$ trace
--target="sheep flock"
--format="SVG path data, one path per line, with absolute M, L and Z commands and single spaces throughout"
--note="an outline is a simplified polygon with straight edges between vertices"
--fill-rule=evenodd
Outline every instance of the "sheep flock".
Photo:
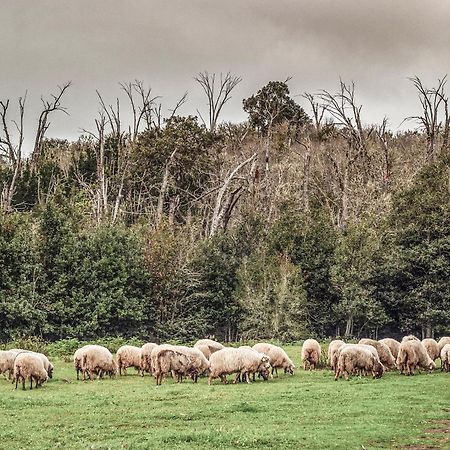
M 82 376 L 82 381 L 127 375 L 127 369 L 133 368 L 143 377 L 147 374 L 154 377 L 157 385 L 161 385 L 165 377 L 171 377 L 179 383 L 185 378 L 191 378 L 194 383 L 201 376 L 207 376 L 209 386 L 218 378 L 223 383 L 227 383 L 227 376 L 234 375 L 233 383 L 244 382 L 249 384 L 258 377 L 264 380 L 278 376 L 278 369 L 284 370 L 285 374 L 294 375 L 295 364 L 281 347 L 268 343 L 258 343 L 253 346 L 228 347 L 210 339 L 201 339 L 192 347 L 177 345 L 147 343 L 140 347 L 125 345 L 119 348 L 115 356 L 105 347 L 98 345 L 87 345 L 78 349 L 72 357 L 77 380 Z M 341 340 L 332 340 L 328 346 L 327 364 L 334 374 L 335 381 L 343 377 L 347 380 L 352 376 L 371 376 L 379 379 L 385 372 L 397 370 L 402 374 L 413 375 L 421 370 L 432 372 L 436 367 L 436 360 L 441 359 L 441 371 L 450 372 L 450 337 L 443 337 L 438 341 L 428 338 L 421 341 L 413 335 L 403 337 L 402 342 L 389 338 L 378 340 L 362 339 L 357 343 L 347 343 Z M 20 382 L 24 390 L 26 381 L 30 381 L 30 389 L 40 387 L 53 376 L 54 366 L 44 354 L 21 349 L 0 350 L 0 372 L 17 387 Z M 304 371 L 316 370 L 322 363 L 321 358 L 323 351 L 319 342 L 314 339 L 307 339 L 302 345 L 300 356 Z

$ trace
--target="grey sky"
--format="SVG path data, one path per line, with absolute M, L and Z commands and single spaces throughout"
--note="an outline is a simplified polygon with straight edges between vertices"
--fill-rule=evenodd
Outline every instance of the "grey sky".
M 120 93 L 118 82 L 139 79 L 151 86 L 155 95 L 161 95 L 164 107 L 170 108 L 185 91 L 189 91 L 189 100 L 180 113 L 188 114 L 205 105 L 201 90 L 192 78 L 199 71 L 231 72 L 244 78 L 224 111 L 223 119 L 243 121 L 242 100 L 270 80 L 293 77 L 289 84 L 293 95 L 325 89 L 335 91 L 339 78 L 356 81 L 358 97 L 364 106 L 363 115 L 366 122 L 377 122 L 387 115 L 394 130 L 404 117 L 417 112 L 417 99 L 407 76 L 419 75 L 429 86 L 449 71 L 450 29 L 450 4 L 446 1 L 427 2 L 415 0 L 296 0 L 2 0 L 0 7 L 0 99 L 16 98 L 28 89 L 27 127 L 29 135 L 34 131 L 40 96 L 54 91 L 56 85 L 72 79 L 73 84 L 63 103 L 69 108 L 70 118 L 61 114 L 53 118 L 49 136 L 76 138 L 81 128 L 91 128 L 98 107 L 95 89 L 99 89 L 110 103 Z

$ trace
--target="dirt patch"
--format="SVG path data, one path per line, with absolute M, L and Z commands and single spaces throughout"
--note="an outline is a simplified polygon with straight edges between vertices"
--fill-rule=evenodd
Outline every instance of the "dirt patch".
M 426 432 L 429 433 L 450 433 L 450 420 L 439 420 L 434 422 L 443 426 L 442 427 L 436 428 L 427 429 Z

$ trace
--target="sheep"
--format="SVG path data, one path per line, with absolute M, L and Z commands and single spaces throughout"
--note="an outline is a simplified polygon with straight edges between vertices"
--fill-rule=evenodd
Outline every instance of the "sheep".
M 8 379 L 11 380 L 13 374 L 14 368 L 14 361 L 16 357 L 20 352 L 19 352 L 12 350 L 9 350 L 5 351 L 0 351 L 0 374 L 4 374 L 8 371 Z
M 209 360 L 212 353 L 210 349 L 207 345 L 203 344 L 197 344 L 193 347 L 196 348 L 202 352 L 204 354 L 205 358 Z
M 210 364 L 208 360 L 202 352 L 197 348 L 192 348 L 184 346 L 174 346 L 175 350 L 180 353 L 186 355 L 188 359 L 188 363 L 180 372 L 175 371 L 179 382 L 181 382 L 184 375 L 189 375 L 196 384 L 199 376 L 206 372 L 209 368 Z
M 275 372 L 278 377 L 277 368 L 281 368 L 285 370 L 283 371 L 292 375 L 294 372 L 295 366 L 293 362 L 282 348 L 269 343 L 258 343 L 253 346 L 253 349 L 268 356 L 270 364 L 272 367 L 272 377 L 275 370 Z
M 328 349 L 328 363 L 333 371 L 335 370 L 337 362 L 338 356 L 338 352 L 339 348 L 346 344 L 345 343 L 345 342 L 341 340 L 334 340 L 330 342 Z
M 378 341 L 384 344 L 388 347 L 392 354 L 395 359 L 397 358 L 400 345 L 400 341 L 399 343 L 397 340 L 390 338 L 385 338 Z
M 384 371 L 384 367 L 373 351 L 368 346 L 359 344 L 346 344 L 339 349 L 339 354 L 335 376 L 336 382 L 340 377 L 342 373 L 347 381 L 350 375 L 358 372 L 359 371 L 372 373 L 373 378 L 378 378 L 382 376 Z
M 146 372 L 152 374 L 153 370 L 152 371 L 151 358 L 151 353 L 154 348 L 158 345 L 154 343 L 145 343 L 141 348 L 141 355 L 140 362 L 141 372 L 141 376 L 144 376 L 145 371 Z
M 422 343 L 426 350 L 430 358 L 434 361 L 440 356 L 440 352 L 438 344 L 435 340 L 430 338 L 422 339 Z
M 450 344 L 450 337 L 442 337 L 439 341 L 438 343 L 439 351 L 441 351 L 443 347 L 447 344 Z
M 313 370 L 316 368 L 321 356 L 321 349 L 320 345 L 316 340 L 312 339 L 307 339 L 303 344 L 301 352 L 301 358 L 303 362 L 303 367 L 305 371 L 309 365 L 309 370 Z
M 408 375 L 414 375 L 414 370 L 417 368 L 423 368 L 432 371 L 436 366 L 433 360 L 429 356 L 423 344 L 417 340 L 408 340 L 401 343 L 397 360 L 397 366 L 401 373 L 406 373 Z
M 412 335 L 407 335 L 402 338 L 402 342 L 408 341 L 411 340 L 419 341 L 420 343 L 420 341 L 416 336 Z
M 441 363 L 441 370 L 444 371 L 449 372 L 450 370 L 450 343 L 444 345 L 440 353 Z
M 97 374 L 97 379 L 102 378 L 105 374 L 109 374 L 110 377 L 114 376 L 117 372 L 117 365 L 110 351 L 105 347 L 97 345 L 89 345 L 84 348 L 82 359 L 83 381 L 86 381 L 86 374 L 91 381 L 93 373 Z
M 366 349 L 367 351 L 371 353 L 377 363 L 381 363 L 377 350 L 373 346 L 365 344 L 352 344 L 348 343 L 350 344 L 345 344 L 339 347 L 339 348 L 336 353 L 335 362 L 335 370 L 334 368 L 335 376 L 338 371 L 338 361 L 340 354 L 340 352 L 344 349 L 349 346 L 358 346 L 358 347 Z M 363 369 L 355 369 L 354 374 L 365 375 L 367 375 L 367 371 Z M 384 370 L 384 365 L 383 367 L 383 372 Z
M 200 345 L 206 345 L 211 353 L 211 354 L 224 348 L 226 348 L 221 344 L 213 340 L 209 339 L 202 339 L 198 341 L 194 344 L 194 348 L 196 348 Z
M 239 375 L 250 384 L 250 375 L 257 372 L 261 374 L 265 380 L 268 378 L 270 365 L 268 356 L 252 349 L 244 348 L 224 348 L 212 354 L 210 360 L 210 370 L 208 380 L 208 385 L 211 385 L 213 379 L 220 377 L 223 383 L 226 383 L 226 375 L 235 373 L 236 377 L 233 383 L 236 383 Z
M 48 380 L 48 373 L 44 366 L 44 362 L 40 356 L 31 352 L 18 353 L 15 359 L 14 366 L 14 372 L 15 388 L 16 390 L 20 379 L 22 383 L 22 389 L 25 390 L 25 381 L 30 379 L 30 390 L 32 389 L 33 379 L 34 379 L 36 389 Z
M 378 355 L 381 362 L 387 369 L 391 369 L 395 367 L 395 359 L 392 354 L 389 348 L 386 344 L 370 339 L 361 339 L 358 344 L 363 344 L 373 346 L 377 351 Z
M 17 353 L 15 354 L 24 353 L 32 353 L 39 356 L 42 360 L 46 371 L 50 379 L 51 378 L 52 378 L 54 367 L 52 363 L 51 363 L 46 355 L 42 353 L 30 351 L 31 350 L 17 349 L 11 349 L 9 351 Z
M 119 371 L 119 375 L 127 375 L 127 367 L 134 367 L 138 372 L 139 375 L 141 371 L 141 348 L 139 347 L 129 345 L 125 345 L 120 347 L 117 351 L 116 356 L 116 361 Z
M 170 373 L 174 376 L 187 372 L 187 367 L 189 367 L 189 357 L 184 353 L 177 351 L 173 345 L 159 345 L 154 348 L 151 353 L 151 363 L 155 379 L 157 385 L 161 385 L 164 375 Z

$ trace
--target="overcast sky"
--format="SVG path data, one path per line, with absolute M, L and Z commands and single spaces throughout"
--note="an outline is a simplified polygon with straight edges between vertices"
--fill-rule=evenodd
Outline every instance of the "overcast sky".
M 450 5 L 449 1 L 388 0 L 118 0 L 0 0 L 0 99 L 19 97 L 28 89 L 26 120 L 29 136 L 35 129 L 41 93 L 47 96 L 59 84 L 71 80 L 73 84 L 64 101 L 70 112 L 70 117 L 60 114 L 53 117 L 49 136 L 76 138 L 82 128 L 91 129 L 98 106 L 95 90 L 99 89 L 109 103 L 120 93 L 118 82 L 139 79 L 151 86 L 154 94 L 162 96 L 163 105 L 169 109 L 186 90 L 190 99 L 179 113 L 191 114 L 205 106 L 201 90 L 192 78 L 200 71 L 232 72 L 243 79 L 224 111 L 223 119 L 239 121 L 246 117 L 242 109 L 242 99 L 249 96 L 270 80 L 283 80 L 292 75 L 289 85 L 293 96 L 324 89 L 336 91 L 339 79 L 356 82 L 358 99 L 364 105 L 363 117 L 367 123 L 379 122 L 386 115 L 395 130 L 404 117 L 417 112 L 417 98 L 408 77 L 418 74 L 428 86 L 450 71 Z

